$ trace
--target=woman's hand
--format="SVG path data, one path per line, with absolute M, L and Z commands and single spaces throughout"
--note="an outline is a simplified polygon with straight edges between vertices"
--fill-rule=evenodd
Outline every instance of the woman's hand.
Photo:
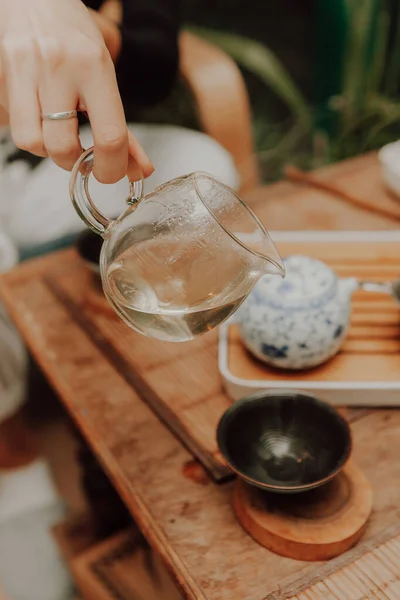
M 49 156 L 61 167 L 70 170 L 81 153 L 77 119 L 59 120 L 42 120 L 41 114 L 69 111 L 77 108 L 87 112 L 92 128 L 95 151 L 95 176 L 101 182 L 113 184 L 127 174 L 134 180 L 140 175 L 149 176 L 153 170 L 152 163 L 136 140 L 128 132 L 112 59 L 101 32 L 81 0 L 0 0 L 0 53 L 3 84 L 0 88 L 0 102 L 9 112 L 11 132 L 16 146 L 40 156 Z

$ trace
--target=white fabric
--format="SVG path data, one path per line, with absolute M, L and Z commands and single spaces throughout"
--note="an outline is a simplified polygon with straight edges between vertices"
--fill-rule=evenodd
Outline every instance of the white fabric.
M 67 569 L 61 558 L 55 541 L 50 529 L 64 517 L 64 507 L 59 503 L 41 509 L 21 514 L 16 518 L 7 521 L 0 524 L 0 580 L 1 590 L 9 600 L 70 600 L 73 595 L 73 584 Z
M 23 342 L 5 310 L 3 305 L 0 303 L 0 423 L 17 412 L 24 402 L 26 390 L 27 358 L 26 351 Z
M 6 192 L 2 185 L 0 214 L 4 214 L 5 226 L 8 233 L 18 247 L 24 247 L 44 244 L 50 241 L 81 230 L 84 225 L 73 209 L 68 191 L 70 174 L 60 169 L 49 160 L 45 160 L 26 177 L 26 166 L 23 162 L 14 163 L 11 169 L 7 167 Z M 134 125 L 130 128 L 149 155 L 156 168 L 155 173 L 145 182 L 145 193 L 151 191 L 154 187 L 175 177 L 195 171 L 206 171 L 233 188 L 238 188 L 239 180 L 232 159 L 228 152 L 214 140 L 202 133 L 177 127 L 157 125 Z M 98 207 L 109 216 L 116 216 L 122 212 L 128 189 L 127 181 L 123 180 L 112 186 L 101 185 L 93 179 L 90 186 L 93 198 Z M 92 145 L 92 138 L 90 128 L 85 126 L 81 130 L 82 145 L 86 148 Z
M 2 303 L 0 303 L 0 423 L 15 413 L 25 401 L 25 394 L 27 359 L 24 345 L 16 329 L 12 323 Z M 1 229 L 4 229 L 5 213 L 7 202 L 11 205 L 12 199 L 8 193 L 10 189 L 10 178 L 15 170 L 5 167 L 5 159 L 15 148 L 8 136 L 8 128 L 0 127 L 0 273 L 8 271 L 18 263 L 18 252 L 13 242 Z
M 0 579 L 1 591 L 11 600 L 67 600 L 72 598 L 73 585 L 66 567 L 61 559 L 57 546 L 50 529 L 65 517 L 65 505 L 60 501 L 48 467 L 44 460 L 38 459 L 27 466 L 11 471 L 0 471 Z
M 0 302 L 0 423 L 17 411 L 23 403 L 25 399 L 26 374 L 27 366 L 27 358 L 24 344 L 15 327 L 12 323 L 3 305 Z M 18 258 L 18 254 L 13 244 L 5 234 L 0 231 L 0 272 L 4 272 L 12 268 L 17 262 Z
M 58 495 L 55 487 L 47 464 L 42 460 L 38 459 L 27 466 L 11 471 L 0 471 L 0 526 L 4 522 L 17 517 L 24 513 L 30 512 L 49 507 L 58 502 Z

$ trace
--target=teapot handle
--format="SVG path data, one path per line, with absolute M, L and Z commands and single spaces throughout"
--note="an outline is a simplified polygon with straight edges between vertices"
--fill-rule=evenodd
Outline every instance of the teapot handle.
M 112 221 L 109 219 L 98 210 L 91 197 L 89 190 L 89 178 L 92 172 L 94 163 L 94 155 L 93 146 L 83 152 L 77 161 L 72 171 L 69 190 L 72 202 L 76 211 L 85 224 L 96 233 L 104 237 Z M 137 204 L 141 200 L 143 193 L 143 180 L 133 182 L 129 180 L 129 194 L 126 200 L 128 204 L 133 205 Z

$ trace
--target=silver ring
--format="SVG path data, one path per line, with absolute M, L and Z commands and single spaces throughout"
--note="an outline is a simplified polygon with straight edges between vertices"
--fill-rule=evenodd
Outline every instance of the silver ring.
M 69 111 L 53 113 L 46 113 L 41 116 L 42 120 L 65 120 L 77 117 L 78 111 L 76 110 L 73 110 Z

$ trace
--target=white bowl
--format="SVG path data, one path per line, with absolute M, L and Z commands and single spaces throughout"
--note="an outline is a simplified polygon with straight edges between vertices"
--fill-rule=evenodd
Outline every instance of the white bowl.
M 383 179 L 387 187 L 400 198 L 400 140 L 397 141 L 389 144 L 382 147 L 378 154 L 378 158 L 381 165 Z

